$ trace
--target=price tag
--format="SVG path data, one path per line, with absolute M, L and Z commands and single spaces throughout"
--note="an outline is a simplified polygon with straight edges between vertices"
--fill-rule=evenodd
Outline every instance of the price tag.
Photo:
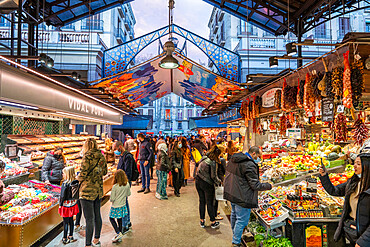
M 344 111 L 344 105 L 338 105 L 337 108 L 337 112 L 339 113 L 343 113 Z

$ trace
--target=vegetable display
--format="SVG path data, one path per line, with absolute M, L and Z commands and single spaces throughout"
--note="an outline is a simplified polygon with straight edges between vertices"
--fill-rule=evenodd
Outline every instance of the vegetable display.
M 351 74 L 349 60 L 348 58 L 349 52 L 348 50 L 347 52 L 343 54 L 344 58 L 344 64 L 345 68 L 343 74 L 343 105 L 348 108 L 351 108 L 352 106 L 352 95 L 351 78 Z
M 352 99 L 353 103 L 355 106 L 359 103 L 359 99 L 361 98 L 364 88 L 364 83 L 363 79 L 364 69 L 363 63 L 360 59 L 356 59 L 356 57 L 354 61 L 351 65 L 351 79 L 352 95 Z
M 342 113 L 340 113 L 335 117 L 334 122 L 335 140 L 335 141 L 340 142 L 346 142 L 347 140 L 347 128 L 346 123 L 347 121 L 345 115 Z
M 340 99 L 342 97 L 343 87 L 343 74 L 344 70 L 343 67 L 338 66 L 334 68 L 332 72 L 332 76 L 331 80 L 332 82 L 331 84 L 333 88 L 332 91 L 334 95 L 337 99 Z
M 361 146 L 362 146 L 366 139 L 368 139 L 369 135 L 369 130 L 366 126 L 362 118 L 362 116 L 361 111 L 358 115 L 358 117 L 353 126 L 354 128 L 353 134 L 355 138 L 355 143 Z

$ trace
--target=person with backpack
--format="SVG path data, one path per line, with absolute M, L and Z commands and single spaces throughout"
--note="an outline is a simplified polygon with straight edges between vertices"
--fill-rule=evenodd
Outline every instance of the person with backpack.
M 113 244 L 122 240 L 123 234 L 124 229 L 122 227 L 123 223 L 122 222 L 124 218 L 128 213 L 127 206 L 127 197 L 131 195 L 130 187 L 128 179 L 124 171 L 119 169 L 114 173 L 114 178 L 113 185 L 111 193 L 110 200 L 112 203 L 109 216 L 109 219 L 117 235 L 112 239 Z
M 61 217 L 63 217 L 63 222 L 64 232 L 62 241 L 64 245 L 76 241 L 73 237 L 74 225 L 73 217 L 79 213 L 79 209 L 77 203 L 77 197 L 76 199 L 73 192 L 78 190 L 79 183 L 76 179 L 75 171 L 73 166 L 63 168 L 62 172 L 64 181 L 61 188 L 61 192 L 59 202 L 59 207 L 58 211 Z M 67 234 L 69 229 L 69 235 Z M 78 192 L 77 195 L 78 198 Z
M 169 158 L 167 153 L 168 149 L 166 143 L 162 143 L 158 145 L 158 158 L 156 167 L 156 171 L 158 180 L 157 181 L 156 198 L 161 200 L 165 200 L 168 199 L 167 193 L 166 191 L 167 181 L 167 177 L 168 173 L 171 169 Z
M 127 177 L 129 185 L 131 188 L 132 181 L 136 181 L 137 180 L 139 176 L 139 172 L 134 158 L 132 154 L 128 151 L 124 149 L 122 142 L 118 141 L 115 144 L 115 152 L 114 150 L 115 155 L 119 157 L 118 165 L 117 166 L 117 170 L 119 170 L 120 169 L 124 171 Z M 132 225 L 130 217 L 130 210 L 128 200 L 128 198 L 126 198 L 126 205 L 128 213 L 127 214 L 124 218 L 123 221 L 123 229 L 122 233 L 124 234 L 128 232 Z

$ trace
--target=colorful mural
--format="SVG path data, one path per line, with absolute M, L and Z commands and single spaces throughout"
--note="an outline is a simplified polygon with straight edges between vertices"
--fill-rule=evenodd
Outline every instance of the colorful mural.
M 159 61 L 163 58 L 158 57 L 147 63 L 107 79 L 105 79 L 92 86 L 96 88 L 103 88 L 108 92 L 121 101 L 134 108 L 139 107 L 164 96 L 170 93 L 173 88 L 172 92 L 197 105 L 205 108 L 214 100 L 218 102 L 224 101 L 224 97 L 228 90 L 241 90 L 239 86 L 228 80 L 205 69 L 199 65 L 181 56 L 176 56 L 181 66 L 173 71 L 159 68 Z M 171 71 L 173 74 L 173 84 L 171 88 Z

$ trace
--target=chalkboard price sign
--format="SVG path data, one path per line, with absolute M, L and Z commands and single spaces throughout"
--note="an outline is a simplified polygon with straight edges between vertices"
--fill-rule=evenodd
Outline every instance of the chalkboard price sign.
M 334 102 L 333 98 L 323 98 L 322 101 L 322 105 L 321 103 L 322 108 L 321 113 L 322 111 L 322 121 L 325 122 L 329 122 L 334 120 Z

